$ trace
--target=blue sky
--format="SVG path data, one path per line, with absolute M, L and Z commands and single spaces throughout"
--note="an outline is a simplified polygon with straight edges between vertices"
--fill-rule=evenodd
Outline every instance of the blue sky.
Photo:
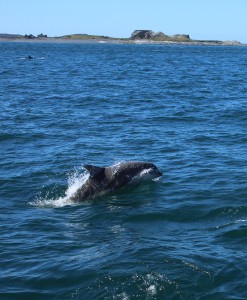
M 189 34 L 192 39 L 200 39 L 238 40 L 247 44 L 247 0 L 147 0 L 41 0 L 0 0 L 0 33 L 9 33 L 32 34 L 36 35 L 40 33 L 47 34 L 50 36 L 58 36 L 66 34 L 79 33 L 106 35 L 116 37 L 129 37 L 135 29 L 150 29 L 154 31 L 161 31 L 169 35 L 178 34 Z

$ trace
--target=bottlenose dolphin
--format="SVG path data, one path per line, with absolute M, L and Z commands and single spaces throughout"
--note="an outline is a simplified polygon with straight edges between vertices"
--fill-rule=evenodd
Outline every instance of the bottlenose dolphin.
M 84 200 L 91 199 L 106 193 L 115 191 L 120 189 L 124 187 L 133 182 L 138 183 L 144 180 L 151 180 L 162 176 L 162 174 L 154 164 L 145 162 L 124 162 L 112 166 L 106 167 L 99 167 L 91 165 L 84 165 L 84 168 L 88 171 L 90 175 L 86 182 L 70 197 L 70 200 L 76 202 L 80 202 Z

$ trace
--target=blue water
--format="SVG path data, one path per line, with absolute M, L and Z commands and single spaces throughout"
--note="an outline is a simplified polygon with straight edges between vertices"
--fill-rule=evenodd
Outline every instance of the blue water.
M 247 233 L 247 132 L 247 47 L 156 45 L 134 45 L 43 43 L 0 43 L 0 170 L 0 299 L 230 299 L 247 299 L 247 266 L 246 255 Z M 66 200 L 85 179 L 84 163 L 104 166 L 131 160 L 154 162 L 165 175 L 158 181 L 142 184 L 140 186 L 79 204 L 73 204 Z M 35 59 L 24 59 L 31 54 Z

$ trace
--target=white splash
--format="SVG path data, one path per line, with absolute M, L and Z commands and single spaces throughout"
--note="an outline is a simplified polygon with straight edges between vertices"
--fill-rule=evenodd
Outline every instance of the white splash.
M 153 296 L 157 294 L 157 290 L 155 285 L 150 285 L 147 289 L 147 293 Z
M 86 181 L 89 177 L 89 173 L 85 173 L 81 174 L 77 172 L 76 172 L 69 176 L 68 181 L 68 189 L 67 189 L 65 194 L 66 194 L 65 198 L 69 199 Z
M 69 174 L 68 183 L 68 187 L 66 191 L 65 192 L 65 196 L 63 197 L 58 197 L 57 199 L 53 199 L 48 197 L 36 199 L 35 201 L 29 202 L 30 205 L 40 207 L 45 207 L 45 208 L 49 207 L 56 208 L 63 207 L 69 205 L 75 205 L 75 203 L 69 199 L 84 183 L 85 183 L 89 176 L 89 174 L 88 173 L 84 173 L 82 174 L 77 171 L 70 175 Z

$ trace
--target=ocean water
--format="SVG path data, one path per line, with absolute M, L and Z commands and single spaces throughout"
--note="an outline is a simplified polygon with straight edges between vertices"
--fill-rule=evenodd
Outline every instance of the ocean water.
M 63 43 L 1 43 L 0 45 L 0 170 L 0 299 L 241 299 L 247 299 L 247 262 L 246 258 L 247 236 L 247 84 L 247 47 L 164 45 L 130 45 Z M 160 180 L 78 204 L 71 203 L 68 198 L 83 182 L 87 176 L 82 164 L 105 166 L 129 160 L 149 161 L 156 164 L 164 174 Z M 35 59 L 26 59 L 30 54 Z

